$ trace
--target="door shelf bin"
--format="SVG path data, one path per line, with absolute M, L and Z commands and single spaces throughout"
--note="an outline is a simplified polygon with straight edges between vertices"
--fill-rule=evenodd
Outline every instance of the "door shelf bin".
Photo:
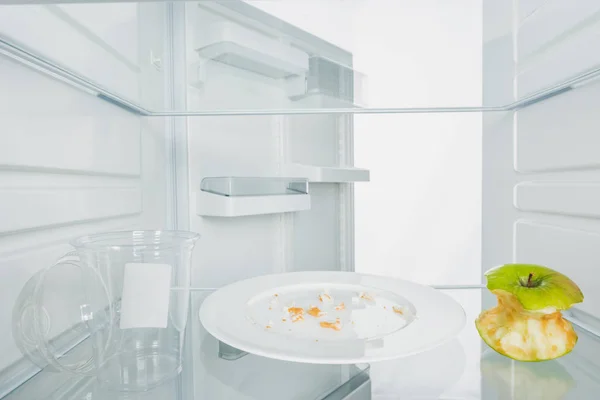
M 220 21 L 211 24 L 198 35 L 196 51 L 203 61 L 217 61 L 238 68 L 276 79 L 305 74 L 309 67 L 309 58 L 308 54 L 274 38 L 260 32 L 232 22 Z
M 290 164 L 286 169 L 286 175 L 307 178 L 309 182 L 322 183 L 340 183 L 363 182 L 370 182 L 370 170 L 352 167 L 329 167 L 300 164 Z
M 314 107 L 329 107 L 333 108 L 346 107 L 366 107 L 366 76 L 350 67 L 339 64 L 323 57 L 314 56 L 309 59 L 309 69 L 305 76 L 295 77 L 287 79 L 287 91 L 289 98 L 299 106 Z
M 197 214 L 203 216 L 230 217 L 269 214 L 309 210 L 311 204 L 308 192 L 308 180 L 304 178 L 285 178 L 271 177 L 267 178 L 249 177 L 211 177 L 202 179 L 201 188 L 197 195 Z

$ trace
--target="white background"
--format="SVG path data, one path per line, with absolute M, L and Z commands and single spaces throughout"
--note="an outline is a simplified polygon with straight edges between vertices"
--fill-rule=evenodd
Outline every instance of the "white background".
M 393 115 L 355 115 L 355 166 L 371 169 L 371 183 L 356 184 L 356 271 L 399 277 L 425 283 L 448 284 L 481 283 L 481 114 L 397 114 Z M 252 4 L 352 52 L 355 68 L 367 75 L 366 104 L 371 107 L 481 106 L 482 92 L 482 9 L 480 0 L 354 0 L 338 1 L 306 0 L 302 1 L 251 1 Z

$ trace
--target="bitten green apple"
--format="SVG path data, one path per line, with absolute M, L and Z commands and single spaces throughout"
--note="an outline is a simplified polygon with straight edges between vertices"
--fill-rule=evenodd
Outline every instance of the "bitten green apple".
M 577 285 L 565 275 L 546 267 L 528 264 L 508 264 L 486 271 L 487 287 L 498 299 L 498 306 L 481 313 L 475 322 L 478 331 L 483 340 L 498 353 L 519 361 L 542 361 L 558 358 L 570 352 L 577 342 L 577 336 L 571 324 L 562 317 L 561 311 L 583 301 L 583 294 Z

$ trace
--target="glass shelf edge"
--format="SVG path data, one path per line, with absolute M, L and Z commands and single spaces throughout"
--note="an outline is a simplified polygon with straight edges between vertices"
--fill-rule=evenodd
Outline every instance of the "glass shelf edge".
M 557 84 L 541 90 L 529 96 L 509 104 L 494 106 L 421 107 L 389 108 L 368 107 L 364 108 L 353 107 L 335 108 L 263 109 L 213 110 L 198 111 L 190 110 L 152 110 L 124 98 L 104 88 L 92 81 L 62 66 L 56 64 L 34 53 L 4 37 L 0 35 L 0 55 L 3 55 L 28 67 L 72 85 L 86 92 L 135 114 L 150 117 L 190 117 L 284 115 L 339 114 L 396 114 L 445 113 L 479 113 L 516 111 L 586 85 L 592 82 L 597 82 L 600 77 L 600 65 Z
M 600 320 L 596 317 L 580 311 L 575 309 L 571 309 L 563 312 L 564 317 L 570 322 L 577 327 L 583 331 L 599 340 L 600 340 Z M 585 314 L 581 316 L 580 314 Z
M 63 67 L 41 57 L 23 47 L 11 42 L 11 41 L 0 35 L 0 55 L 3 55 L 27 67 L 71 85 L 81 90 L 118 106 L 132 113 L 142 115 L 150 115 L 150 111 L 105 89 L 86 78 Z

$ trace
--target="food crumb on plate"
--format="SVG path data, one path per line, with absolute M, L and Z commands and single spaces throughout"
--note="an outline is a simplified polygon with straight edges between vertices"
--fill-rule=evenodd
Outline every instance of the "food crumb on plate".
M 285 311 L 291 315 L 300 315 L 304 314 L 304 309 L 301 307 L 288 307 Z
M 311 306 L 307 311 L 308 314 L 314 317 L 318 318 L 324 316 L 326 313 L 322 311 L 317 307 Z
M 330 322 L 324 321 L 320 322 L 320 326 L 323 328 L 330 329 L 332 329 L 336 331 L 340 331 L 342 328 L 339 318 L 335 321 L 337 322 Z
M 288 307 L 284 308 L 284 312 L 288 313 L 292 315 L 298 314 L 302 314 L 304 313 L 304 309 L 302 307 L 290 306 L 292 307 Z
M 333 303 L 333 298 L 330 294 L 325 291 L 318 296 L 320 302 L 324 303 L 325 304 L 329 304 Z
M 359 298 L 365 300 L 369 301 L 373 301 L 374 300 L 372 296 L 365 292 L 361 292 L 360 294 L 359 292 Z
M 404 315 L 404 312 L 402 308 L 395 306 L 393 308 L 394 313 L 401 314 L 399 315 Z
M 344 302 L 341 302 L 337 307 L 336 305 L 335 310 L 340 311 L 344 310 L 345 308 L 345 306 Z
M 292 322 L 297 322 L 302 321 L 304 320 L 304 316 L 301 314 L 297 314 L 292 316 Z

